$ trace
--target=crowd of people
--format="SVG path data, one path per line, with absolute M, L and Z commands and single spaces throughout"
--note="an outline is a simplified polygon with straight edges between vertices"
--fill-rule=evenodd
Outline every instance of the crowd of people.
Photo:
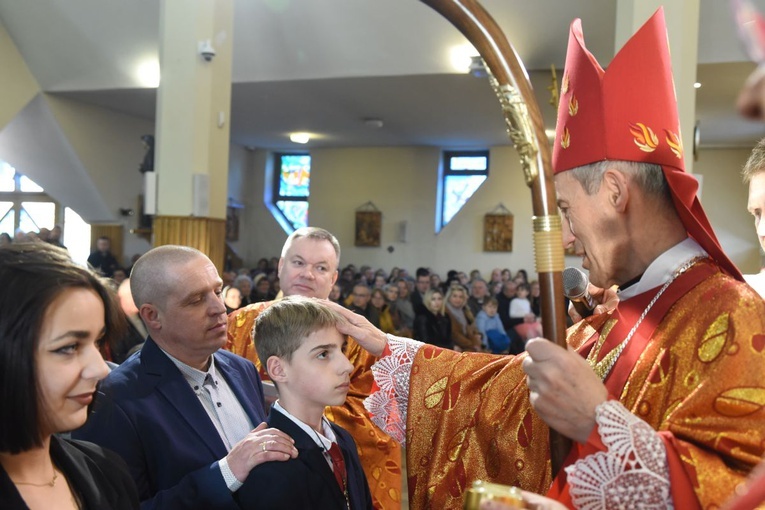
M 369 319 L 371 323 L 386 332 L 458 350 L 516 354 L 522 351 L 526 340 L 541 335 L 540 316 L 540 287 L 536 280 L 528 281 L 528 272 L 522 268 L 513 275 L 510 269 L 495 268 L 484 275 L 479 269 L 469 271 L 448 270 L 445 278 L 429 268 L 419 267 L 413 272 L 401 267 L 393 267 L 389 272 L 382 268 L 375 269 L 367 265 L 348 264 L 342 268 L 328 298 Z M 271 301 L 279 295 L 281 289 L 277 272 L 278 258 L 262 258 L 256 267 L 227 271 L 223 274 L 225 303 L 229 313 L 251 304 Z

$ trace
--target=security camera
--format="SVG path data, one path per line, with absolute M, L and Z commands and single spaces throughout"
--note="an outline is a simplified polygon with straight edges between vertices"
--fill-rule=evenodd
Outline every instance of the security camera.
M 210 62 L 216 55 L 216 51 L 212 45 L 210 40 L 199 41 L 199 53 L 205 61 Z

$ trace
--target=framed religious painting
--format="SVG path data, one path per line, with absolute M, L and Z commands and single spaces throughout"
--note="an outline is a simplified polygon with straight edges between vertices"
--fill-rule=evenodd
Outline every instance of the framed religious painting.
M 513 248 L 513 235 L 514 215 L 506 213 L 504 214 L 485 214 L 484 219 L 483 244 L 483 251 L 488 252 L 512 252 Z
M 360 247 L 379 247 L 381 244 L 381 225 L 382 213 L 379 211 L 367 211 L 357 210 L 355 213 L 355 240 L 354 245 Z

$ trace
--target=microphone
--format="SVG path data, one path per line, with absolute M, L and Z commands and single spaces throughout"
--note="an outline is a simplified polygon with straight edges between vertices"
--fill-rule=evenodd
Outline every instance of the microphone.
M 587 276 L 580 270 L 574 267 L 566 267 L 562 273 L 563 281 L 564 294 L 572 303 L 576 310 L 582 318 L 588 317 L 592 314 L 596 304 L 588 292 L 588 287 L 589 281 Z

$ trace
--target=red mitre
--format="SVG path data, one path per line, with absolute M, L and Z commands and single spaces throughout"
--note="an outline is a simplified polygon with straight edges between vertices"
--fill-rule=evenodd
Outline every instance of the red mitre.
M 660 165 L 668 182 L 676 209 L 689 234 L 714 258 L 726 273 L 743 281 L 740 271 L 725 255 L 696 196 L 697 180 L 684 171 L 683 150 L 663 8 L 659 8 L 622 48 L 605 71 L 585 47 L 580 18 L 574 20 L 571 26 L 564 74 L 562 80 L 552 164 L 555 173 L 604 160 L 619 160 L 650 163 Z

